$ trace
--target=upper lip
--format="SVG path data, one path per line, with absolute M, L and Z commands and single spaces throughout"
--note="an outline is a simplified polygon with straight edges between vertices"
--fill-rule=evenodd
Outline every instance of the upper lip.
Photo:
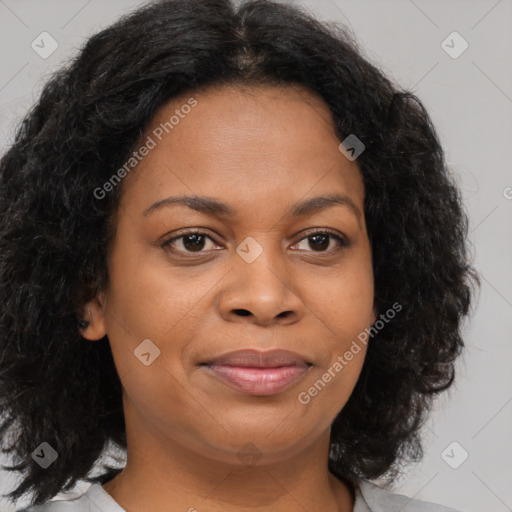
M 263 351 L 255 349 L 245 349 L 226 353 L 211 358 L 200 364 L 205 365 L 210 365 L 215 364 L 220 365 L 246 367 L 261 368 L 275 368 L 285 366 L 309 366 L 312 364 L 301 356 L 291 351 L 278 349 Z

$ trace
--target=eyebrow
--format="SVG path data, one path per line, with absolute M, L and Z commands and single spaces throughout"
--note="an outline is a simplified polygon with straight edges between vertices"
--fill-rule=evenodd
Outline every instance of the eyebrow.
M 230 206 L 213 198 L 202 196 L 172 196 L 156 202 L 143 211 L 143 216 L 147 216 L 161 208 L 177 204 L 182 204 L 193 210 L 206 214 L 214 216 L 236 216 L 237 210 Z M 349 208 L 356 216 L 360 222 L 362 216 L 361 212 L 349 196 L 342 194 L 333 194 L 329 195 L 313 197 L 292 205 L 286 213 L 287 216 L 298 217 L 309 215 L 336 205 L 341 205 Z

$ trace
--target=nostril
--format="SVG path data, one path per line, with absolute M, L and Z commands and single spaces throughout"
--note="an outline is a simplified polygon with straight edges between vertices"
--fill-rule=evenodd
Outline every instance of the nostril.
M 242 309 L 239 309 L 235 310 L 235 313 L 240 315 L 242 316 L 246 316 L 250 315 L 250 312 L 246 310 Z

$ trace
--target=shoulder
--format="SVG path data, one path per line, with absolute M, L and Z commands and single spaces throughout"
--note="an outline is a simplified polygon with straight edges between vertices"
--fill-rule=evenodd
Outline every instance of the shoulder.
M 356 490 L 356 499 L 353 512 L 393 512 L 404 509 L 408 512 L 461 512 L 452 508 L 430 502 L 418 500 L 402 495 L 393 493 L 368 481 L 364 480 L 355 486 Z M 50 501 L 42 505 L 29 507 L 15 512 L 125 512 L 103 489 L 100 484 L 94 484 L 82 495 L 71 499 Z
M 451 508 L 438 504 L 414 499 L 400 494 L 396 494 L 386 489 L 380 487 L 366 480 L 362 480 L 356 487 L 356 500 L 354 512 L 393 512 L 398 510 L 402 510 L 409 512 L 461 512 Z
M 90 512 L 97 509 L 90 508 L 86 499 L 84 496 L 78 498 L 62 500 L 52 500 L 40 505 L 35 505 L 16 511 L 17 512 Z
M 86 492 L 67 499 L 57 499 L 51 500 L 41 505 L 32 506 L 15 512 L 125 512 L 103 488 L 98 482 L 90 485 Z

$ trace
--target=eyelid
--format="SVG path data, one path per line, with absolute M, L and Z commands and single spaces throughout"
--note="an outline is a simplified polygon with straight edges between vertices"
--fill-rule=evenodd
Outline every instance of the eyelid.
M 205 235 L 213 241 L 218 244 L 218 242 L 216 239 L 217 235 L 212 235 L 210 230 L 206 228 L 183 228 L 183 230 L 178 230 L 170 239 L 166 240 L 162 243 L 162 247 L 167 245 L 171 242 L 186 236 L 196 234 L 201 235 Z

